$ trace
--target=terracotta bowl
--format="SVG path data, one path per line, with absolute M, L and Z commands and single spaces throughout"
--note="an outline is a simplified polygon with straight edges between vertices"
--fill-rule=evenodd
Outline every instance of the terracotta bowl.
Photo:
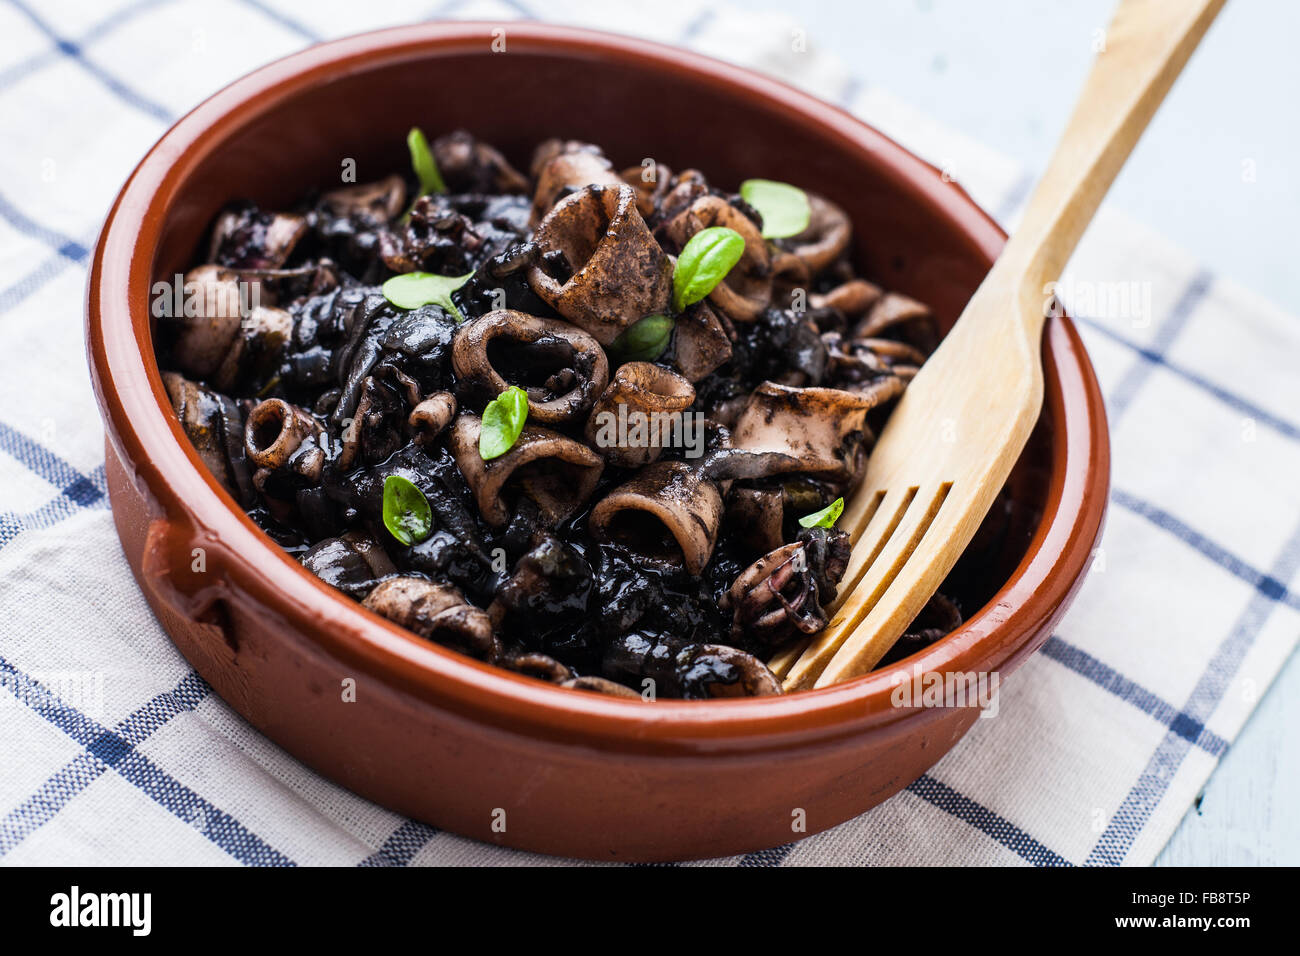
M 913 781 L 947 752 L 977 718 L 975 709 L 902 709 L 889 699 L 899 670 L 998 672 L 1003 678 L 1044 642 L 1081 582 L 1101 527 L 1110 474 L 1107 429 L 1095 375 L 1069 319 L 1049 321 L 1043 344 L 1047 396 L 1041 422 L 1007 489 L 1021 524 L 981 566 L 983 607 L 952 635 L 900 664 L 831 688 L 782 697 L 710 702 L 638 702 L 561 689 L 484 665 L 416 638 L 333 591 L 272 544 L 205 470 L 170 409 L 154 359 L 149 287 L 192 264 L 215 213 L 228 200 L 246 197 L 273 208 L 286 207 L 312 186 L 338 185 L 342 161 L 354 158 L 361 182 L 406 167 L 404 133 L 415 123 L 432 132 L 465 127 L 524 163 L 533 144 L 555 135 L 599 142 L 620 165 L 651 157 L 675 169 L 698 167 L 723 186 L 757 175 L 809 185 L 843 206 L 853 219 L 858 264 L 882 284 L 929 302 L 946 327 L 954 321 L 1005 241 L 997 225 L 933 168 L 845 112 L 771 79 L 677 49 L 610 35 L 530 24 L 507 26 L 508 53 L 491 52 L 493 24 L 447 23 L 398 28 L 324 44 L 268 65 L 219 92 L 178 122 L 143 159 L 117 198 L 95 250 L 88 286 L 88 352 L 106 428 L 109 492 L 125 555 L 160 623 L 195 669 L 251 724 L 310 766 L 352 790 L 401 813 L 483 841 L 567 856 L 642 861 L 730 855 L 789 843 L 794 810 L 803 809 L 808 833 L 831 827 L 876 805 Z M 355 702 L 343 700 L 347 680 L 355 681 Z

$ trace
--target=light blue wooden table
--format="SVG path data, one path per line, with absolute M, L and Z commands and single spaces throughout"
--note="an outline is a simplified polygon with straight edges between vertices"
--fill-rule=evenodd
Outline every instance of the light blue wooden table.
M 1300 254 L 1300 233 L 1294 219 L 1300 211 L 1300 134 L 1295 99 L 1300 93 L 1300 60 L 1293 47 L 1300 30 L 1300 5 L 1286 0 L 1232 0 L 1220 16 L 1114 186 L 1110 202 L 1179 243 L 1218 275 L 1235 280 L 1300 317 L 1300 288 L 1292 281 Z M 1094 33 L 1107 24 L 1114 0 L 979 0 L 898 0 L 840 3 L 745 0 L 744 6 L 779 11 L 802 22 L 810 43 L 837 55 L 867 83 L 877 85 L 952 128 L 1039 169 L 1046 163 L 1091 61 Z M 1300 864 L 1300 745 L 1300 657 L 1290 661 L 1208 783 L 1199 806 L 1188 814 L 1156 865 Z

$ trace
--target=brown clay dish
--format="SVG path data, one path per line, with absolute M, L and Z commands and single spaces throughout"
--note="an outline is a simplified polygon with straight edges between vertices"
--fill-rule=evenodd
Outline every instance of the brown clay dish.
M 899 709 L 890 704 L 893 679 L 901 670 L 998 672 L 1003 678 L 1044 642 L 1080 584 L 1101 528 L 1109 481 L 1108 435 L 1099 387 L 1075 329 L 1066 317 L 1048 321 L 1043 344 L 1046 396 L 1042 419 L 1008 486 L 1024 531 L 1009 536 L 997 566 L 981 568 L 993 597 L 958 630 L 906 661 L 832 688 L 768 698 L 644 703 L 554 687 L 482 664 L 428 643 L 365 610 L 307 572 L 263 535 L 207 472 L 173 414 L 154 359 L 149 302 L 151 283 L 184 271 L 218 209 L 242 196 L 272 208 L 294 200 L 306 185 L 336 183 L 341 160 L 352 157 L 365 176 L 404 167 L 404 133 L 414 122 L 433 130 L 468 129 L 516 158 L 551 135 L 600 142 L 610 155 L 706 166 L 720 183 L 758 176 L 809 183 L 850 213 L 859 267 L 888 287 L 926 301 L 947 329 L 996 257 L 1005 237 L 963 192 L 922 161 L 839 109 L 764 77 L 677 49 L 602 33 L 512 23 L 505 55 L 491 52 L 493 23 L 406 26 L 320 45 L 265 67 L 224 89 L 178 122 L 139 164 L 111 210 L 91 265 L 87 309 L 88 357 L 105 422 L 110 495 L 125 554 L 151 606 L 179 649 L 219 694 L 263 733 L 330 778 L 394 810 L 484 841 L 556 854 L 611 860 L 661 860 L 734 854 L 788 843 L 793 809 L 804 809 L 810 833 L 860 814 L 909 784 L 947 752 L 976 719 L 976 709 Z M 356 702 L 343 702 L 342 681 L 356 680 Z M 506 832 L 493 831 L 498 809 L 506 811 Z

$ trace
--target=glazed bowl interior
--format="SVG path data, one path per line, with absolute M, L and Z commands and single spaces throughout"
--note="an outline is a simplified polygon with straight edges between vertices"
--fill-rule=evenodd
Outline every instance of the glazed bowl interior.
M 855 265 L 875 282 L 928 303 L 946 332 L 995 259 L 1005 237 L 956 186 L 942 181 L 938 172 L 844 113 L 782 85 L 729 66 L 639 41 L 539 26 L 509 32 L 509 53 L 490 53 L 491 24 L 447 24 L 408 28 L 381 45 L 372 36 L 331 43 L 329 56 L 312 51 L 288 58 L 230 86 L 182 120 L 140 167 L 158 167 L 156 196 L 148 197 L 129 283 L 132 317 L 104 316 L 98 322 L 133 322 L 136 339 L 151 346 L 145 295 L 152 280 L 167 280 L 201 260 L 209 224 L 224 203 L 247 197 L 267 208 L 289 208 L 310 190 L 337 187 L 345 162 L 354 161 L 358 183 L 408 168 L 404 134 L 414 124 L 434 135 L 460 127 L 497 146 L 522 170 L 538 142 L 554 136 L 598 142 L 619 168 L 651 160 L 675 170 L 700 168 L 714 184 L 731 189 L 750 176 L 803 184 L 844 207 L 853 222 Z M 1024 623 L 1013 640 L 1000 631 L 1009 611 L 1049 578 L 1022 581 L 1053 527 L 1068 537 L 1081 523 L 1060 494 L 1068 478 L 1060 373 L 1092 381 L 1085 357 L 1060 354 L 1067 335 L 1058 319 L 1049 325 L 1044 352 L 1048 398 L 1041 420 L 1008 485 L 1014 519 L 977 567 L 958 568 L 968 624 L 919 656 L 931 663 L 1011 660 L 1033 649 L 1022 646 L 1043 615 Z M 641 705 L 548 686 L 427 646 L 401 655 L 481 693 L 511 695 L 536 705 L 615 717 Z M 792 713 L 792 698 L 805 698 L 799 708 L 857 706 L 888 691 L 888 675 L 881 671 L 836 687 L 774 699 L 660 703 L 655 710 L 666 720 L 689 720 L 683 708 L 750 715 Z M 207 499 L 189 502 L 201 527 L 216 507 L 226 508 L 245 526 L 238 559 L 256 568 L 294 563 L 245 517 L 210 476 L 203 475 Z M 305 582 L 293 585 L 299 597 L 345 604 L 355 626 L 347 638 L 392 650 L 398 642 L 421 643 L 295 568 Z M 166 419 L 172 442 L 187 442 L 167 403 L 150 346 L 140 360 L 151 384 L 153 413 Z M 118 424 L 161 460 L 159 432 L 125 420 Z M 1052 584 L 1060 604 L 1082 567 Z M 1075 462 L 1078 482 L 1103 463 Z M 97 388 L 121 390 L 121 383 L 97 372 Z M 1096 414 L 1076 395 L 1072 415 Z M 92 363 L 96 363 L 96 322 L 92 300 Z M 202 472 L 197 456 L 186 450 L 189 468 Z

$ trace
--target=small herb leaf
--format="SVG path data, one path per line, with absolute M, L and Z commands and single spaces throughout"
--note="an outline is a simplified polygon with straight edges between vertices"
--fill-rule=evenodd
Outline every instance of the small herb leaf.
M 422 272 L 413 272 L 392 277 L 382 284 L 382 292 L 391 304 L 404 309 L 415 309 L 428 304 L 435 304 L 446 310 L 460 323 L 464 318 L 451 300 L 451 294 L 465 285 L 475 273 L 471 272 L 461 276 L 443 276 Z
M 444 193 L 448 191 L 432 153 L 427 139 L 421 128 L 415 127 L 408 132 L 407 142 L 413 169 L 419 181 L 420 195 L 426 195 L 432 193 Z
M 482 416 L 479 440 L 479 450 L 481 458 L 486 461 L 500 457 L 512 448 L 522 431 L 528 414 L 528 397 L 526 392 L 518 386 L 510 386 L 487 405 Z
M 844 510 L 844 499 L 840 496 L 824 509 L 798 519 L 798 523 L 805 528 L 821 527 L 832 528 Z
M 759 212 L 763 220 L 762 237 L 769 239 L 790 237 L 802 232 L 809 226 L 811 211 L 808 196 L 803 190 L 785 183 L 761 179 L 750 179 L 741 184 L 740 196 Z
M 745 250 L 745 239 L 736 231 L 723 227 L 709 227 L 698 232 L 689 240 L 678 258 L 673 275 L 673 298 L 675 310 L 679 312 L 709 295 L 741 258 Z
M 402 545 L 411 546 L 427 538 L 432 530 L 432 515 L 430 505 L 421 490 L 409 480 L 399 475 L 391 474 L 385 478 L 383 486 L 382 518 L 386 528 Z
M 611 357 L 620 362 L 642 361 L 653 362 L 661 356 L 667 347 L 671 338 L 674 326 L 674 320 L 662 314 L 656 314 L 641 319 L 626 328 L 607 349 Z

